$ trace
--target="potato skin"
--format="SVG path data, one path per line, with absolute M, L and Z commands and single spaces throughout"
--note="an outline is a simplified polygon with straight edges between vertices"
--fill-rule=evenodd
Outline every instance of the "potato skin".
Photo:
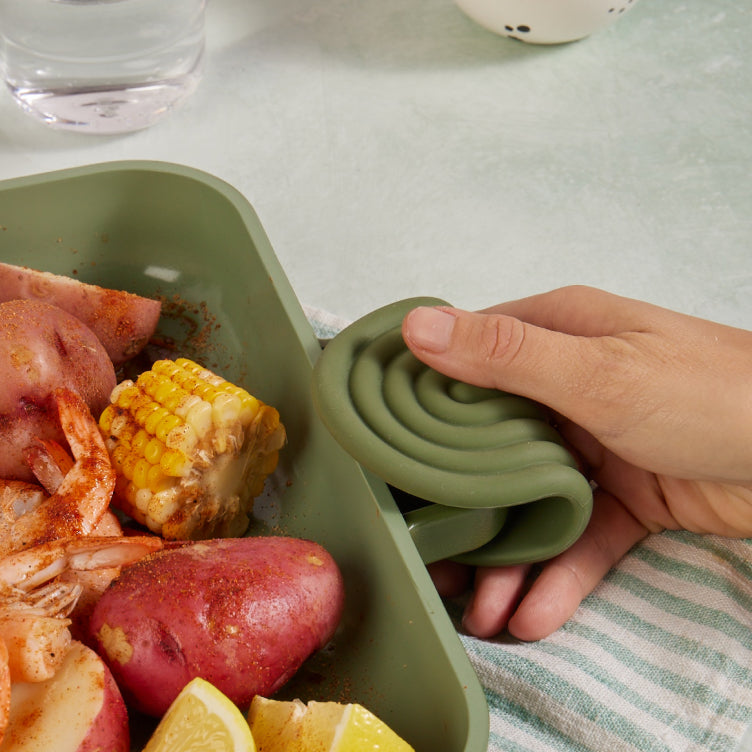
M 130 705 L 149 715 L 161 716 L 186 683 L 198 675 L 215 685 L 242 708 L 247 707 L 255 694 L 270 695 L 280 688 L 312 653 L 324 646 L 332 637 L 341 618 L 345 591 L 341 574 L 331 555 L 317 543 L 289 537 L 252 537 L 196 542 L 162 550 L 126 568 L 97 602 L 90 621 L 92 643 L 108 665 Z
M 85 323 L 101 341 L 111 360 L 118 366 L 141 351 L 156 330 L 161 311 L 161 302 L 125 291 L 109 289 L 65 276 L 0 262 L 0 301 L 19 299 L 39 300 L 56 305 Z
M 114 367 L 101 343 L 86 325 L 70 314 L 55 306 L 40 301 L 15 300 L 0 303 L 0 440 L 3 450 L 0 454 L 0 478 L 32 481 L 33 476 L 23 460 L 22 451 L 37 437 L 64 440 L 52 394 L 55 388 L 65 386 L 79 393 L 96 417 L 106 405 L 116 382 Z
M 18 752 L 38 752 L 43 749 L 58 752 L 128 752 L 131 747 L 127 710 L 120 692 L 106 665 L 94 651 L 75 640 L 71 645 L 62 665 L 54 676 L 42 682 L 14 684 L 11 690 L 10 723 L 5 732 L 2 749 Z

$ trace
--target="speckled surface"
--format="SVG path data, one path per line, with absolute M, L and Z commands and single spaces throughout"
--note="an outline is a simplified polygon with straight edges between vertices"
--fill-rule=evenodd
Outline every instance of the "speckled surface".
M 416 295 L 432 295 L 472 308 L 570 283 L 586 283 L 737 325 L 752 326 L 752 5 L 725 0 L 643 1 L 615 24 L 580 42 L 543 48 L 496 36 L 471 21 L 449 0 L 384 0 L 368 3 L 351 0 L 209 0 L 207 73 L 196 95 L 179 110 L 149 130 L 125 136 L 97 137 L 53 131 L 25 116 L 4 92 L 0 97 L 0 178 L 116 159 L 162 159 L 196 166 L 231 182 L 253 203 L 301 302 L 351 319 L 393 300 Z

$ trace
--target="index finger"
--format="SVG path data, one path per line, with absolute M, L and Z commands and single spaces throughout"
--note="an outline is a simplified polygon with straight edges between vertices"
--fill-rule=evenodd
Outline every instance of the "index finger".
M 670 314 L 667 310 L 651 304 L 612 294 L 602 290 L 585 286 L 571 286 L 524 298 L 499 304 L 483 310 L 482 312 L 508 315 L 542 328 L 567 334 L 592 337 L 611 335 L 628 332 L 653 331 L 657 321 Z

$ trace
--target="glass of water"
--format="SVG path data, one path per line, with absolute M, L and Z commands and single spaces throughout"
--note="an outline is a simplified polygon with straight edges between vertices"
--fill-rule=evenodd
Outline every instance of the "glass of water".
M 147 127 L 172 109 L 194 91 L 200 80 L 204 50 L 204 24 L 205 0 L 0 0 L 0 63 L 5 84 L 24 110 L 54 127 L 86 132 L 107 134 L 127 132 Z

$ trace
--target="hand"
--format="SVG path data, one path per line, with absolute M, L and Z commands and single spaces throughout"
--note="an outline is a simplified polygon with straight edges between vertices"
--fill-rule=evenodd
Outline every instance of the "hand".
M 414 309 L 404 318 L 403 335 L 408 346 L 421 361 L 453 378 L 526 396 L 552 408 L 560 431 L 582 463 L 586 475 L 596 483 L 593 514 L 585 532 L 571 548 L 545 564 L 528 591 L 529 566 L 477 569 L 473 595 L 464 615 L 463 628 L 478 637 L 489 637 L 505 629 L 518 639 L 533 640 L 547 636 L 564 624 L 608 571 L 645 535 L 670 528 L 735 537 L 752 537 L 752 332 L 721 325 L 589 288 L 573 286 L 473 313 L 447 307 Z M 440 593 L 449 595 L 467 582 L 468 570 L 450 562 L 441 562 L 430 569 Z

